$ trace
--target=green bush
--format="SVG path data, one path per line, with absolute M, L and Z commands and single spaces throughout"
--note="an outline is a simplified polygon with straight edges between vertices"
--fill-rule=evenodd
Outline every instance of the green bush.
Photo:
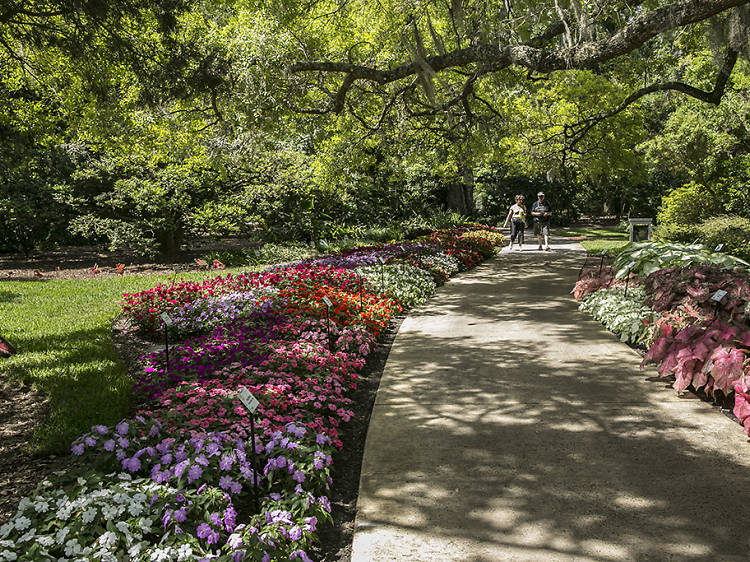
M 692 243 L 701 236 L 698 225 L 692 224 L 668 224 L 664 223 L 657 226 L 653 231 L 652 236 L 654 240 L 665 242 L 674 242 L 688 244 Z
M 263 246 L 258 253 L 256 260 L 259 263 L 269 264 L 278 263 L 282 263 L 300 260 L 318 255 L 316 251 L 308 245 L 297 243 L 276 244 L 268 243 Z
M 720 213 L 722 209 L 719 201 L 717 201 L 698 184 L 693 182 L 674 189 L 667 195 L 662 198 L 662 202 L 657 215 L 657 223 L 661 225 L 692 225 L 697 224 L 713 215 Z
M 254 263 L 254 255 L 246 249 L 229 249 L 231 250 L 213 251 L 202 258 L 211 265 L 215 259 L 220 262 L 225 266 L 232 267 L 249 265 Z
M 719 245 L 723 244 L 722 252 L 750 261 L 750 220 L 739 216 L 723 215 L 710 218 L 699 225 L 698 229 L 702 244 L 711 250 Z

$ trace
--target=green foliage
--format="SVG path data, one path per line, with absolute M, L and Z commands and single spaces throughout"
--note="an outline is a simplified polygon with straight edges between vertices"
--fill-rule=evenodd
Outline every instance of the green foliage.
M 317 252 L 308 245 L 297 243 L 288 243 L 280 244 L 268 243 L 261 248 L 257 257 L 253 252 L 253 257 L 260 263 L 283 263 L 305 259 L 317 255 Z
M 354 271 L 366 278 L 377 293 L 383 293 L 395 299 L 405 307 L 412 307 L 424 302 L 434 293 L 436 285 L 429 273 L 420 268 L 405 264 L 358 267 Z
M 711 264 L 726 269 L 731 269 L 738 266 L 750 267 L 748 263 L 738 258 L 730 256 L 720 252 L 714 252 L 707 250 L 701 245 L 688 245 L 672 243 L 648 242 L 633 242 L 626 245 L 619 253 L 612 264 L 616 272 L 615 278 L 623 278 L 630 272 L 642 277 L 645 277 L 658 270 L 671 266 L 687 267 L 696 265 Z
M 703 187 L 693 182 L 672 190 L 668 195 L 664 196 L 657 217 L 658 224 L 677 225 L 694 225 L 711 216 L 721 209 L 720 203 Z
M 262 264 L 268 264 L 283 263 L 300 260 L 315 256 L 319 253 L 307 244 L 294 243 L 268 243 L 257 249 L 234 249 L 212 252 L 201 258 L 211 265 L 215 259 L 227 267 L 256 266 Z
M 723 243 L 722 252 L 750 262 L 750 219 L 738 216 L 722 215 L 707 219 L 698 224 L 683 225 L 679 224 L 661 224 L 654 230 L 654 240 L 668 242 L 691 243 L 697 241 L 707 248 L 712 249 Z
M 702 243 L 709 248 L 714 248 L 723 243 L 722 252 L 750 262 L 750 219 L 742 217 L 725 215 L 710 218 L 699 225 L 698 229 Z
M 636 343 L 641 341 L 648 335 L 650 326 L 655 318 L 655 314 L 650 307 L 643 305 L 646 297 L 643 288 L 630 286 L 625 297 L 624 287 L 601 289 L 587 295 L 579 306 L 579 310 L 589 312 L 609 330 L 618 335 L 623 342 Z
M 674 242 L 686 244 L 690 244 L 700 239 L 700 232 L 698 224 L 662 223 L 653 229 L 652 236 L 653 240 L 664 242 Z

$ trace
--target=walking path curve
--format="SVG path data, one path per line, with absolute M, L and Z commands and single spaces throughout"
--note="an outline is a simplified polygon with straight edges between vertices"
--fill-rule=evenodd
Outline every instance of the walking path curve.
M 680 398 L 653 368 L 639 369 L 640 357 L 586 314 L 579 312 L 570 292 L 586 256 L 579 244 L 553 240 L 553 251 L 507 252 L 448 282 L 429 303 L 410 312 L 394 341 L 376 398 L 365 446 L 352 557 L 353 562 L 462 560 L 473 561 L 537 560 L 615 561 L 626 560 L 747 560 L 750 549 L 750 446 L 740 426 L 691 395 Z

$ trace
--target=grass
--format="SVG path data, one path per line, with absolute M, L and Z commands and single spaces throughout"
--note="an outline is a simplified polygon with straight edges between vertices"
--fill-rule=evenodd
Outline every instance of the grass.
M 554 229 L 556 235 L 567 237 L 586 237 L 580 243 L 588 253 L 599 254 L 606 249 L 610 253 L 616 252 L 628 243 L 628 234 L 620 230 L 618 226 L 608 226 L 585 225 Z
M 627 240 L 629 235 L 625 232 L 621 231 L 619 226 L 615 225 L 607 226 L 587 225 L 575 226 L 555 228 L 555 234 L 562 236 L 581 236 L 593 238 L 609 238 Z
M 628 240 L 595 239 L 593 240 L 584 240 L 580 242 L 586 251 L 591 254 L 599 254 L 606 249 L 608 254 L 616 253 L 623 247 L 628 244 Z
M 31 385 L 49 398 L 49 416 L 37 431 L 30 446 L 34 451 L 46 453 L 67 451 L 71 441 L 95 424 L 113 424 L 127 415 L 131 407 L 131 380 L 112 343 L 111 323 L 120 311 L 119 301 L 124 292 L 137 292 L 169 280 L 169 276 L 152 274 L 98 279 L 57 279 L 45 281 L 3 281 L 0 285 L 0 333 L 16 346 L 18 353 L 10 358 L 0 360 L 0 370 L 3 380 L 20 381 Z M 186 279 L 203 279 L 206 272 L 181 275 Z M 236 271 L 229 269 L 220 273 Z

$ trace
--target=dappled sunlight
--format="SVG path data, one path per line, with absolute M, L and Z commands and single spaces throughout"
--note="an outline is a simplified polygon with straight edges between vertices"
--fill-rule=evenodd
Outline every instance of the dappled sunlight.
M 668 385 L 649 380 L 655 373 L 639 369 L 640 357 L 578 309 L 569 293 L 583 257 L 572 253 L 541 273 L 526 255 L 512 254 L 485 264 L 442 288 L 429 311 L 416 310 L 404 321 L 389 356 L 370 424 L 362 477 L 354 560 L 377 559 L 385 552 L 408 552 L 404 559 L 538 560 L 731 559 L 742 557 L 750 545 L 750 532 L 742 518 L 750 493 L 750 453 L 741 428 L 700 400 L 681 400 Z M 525 275 L 524 288 L 518 289 L 517 277 Z

